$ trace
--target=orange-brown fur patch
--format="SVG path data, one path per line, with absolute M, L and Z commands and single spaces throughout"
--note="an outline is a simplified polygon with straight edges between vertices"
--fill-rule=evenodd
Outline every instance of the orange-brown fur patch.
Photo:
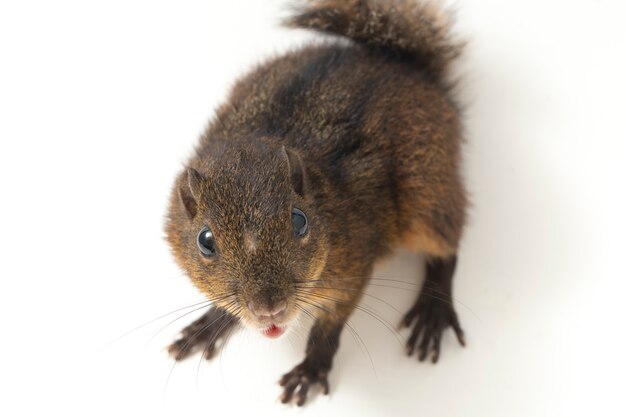
M 401 244 L 404 247 L 415 252 L 423 252 L 431 256 L 446 257 L 455 253 L 456 249 L 450 245 L 434 233 L 427 227 L 416 221 L 402 237 Z

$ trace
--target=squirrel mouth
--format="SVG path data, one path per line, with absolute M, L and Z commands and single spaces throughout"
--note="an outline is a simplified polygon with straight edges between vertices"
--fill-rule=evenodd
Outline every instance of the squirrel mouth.
M 263 329 L 262 333 L 266 336 L 270 338 L 277 338 L 282 335 L 285 331 L 285 328 L 283 327 L 278 326 L 274 324 L 272 324 L 264 329 Z

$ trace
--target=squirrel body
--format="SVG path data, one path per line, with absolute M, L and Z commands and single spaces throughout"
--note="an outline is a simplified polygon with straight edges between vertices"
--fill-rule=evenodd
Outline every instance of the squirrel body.
M 425 288 L 403 320 L 408 327 L 417 319 L 407 343 L 409 355 L 418 349 L 418 357 L 438 360 L 441 332 L 450 325 L 462 344 L 465 340 L 452 305 L 451 283 L 464 222 L 467 201 L 460 172 L 461 120 L 447 81 L 448 70 L 461 48 L 450 40 L 447 24 L 440 13 L 430 6 L 409 1 L 351 1 L 327 0 L 310 2 L 286 24 L 331 33 L 352 39 L 348 45 L 332 41 L 308 46 L 263 63 L 239 81 L 210 124 L 183 172 L 178 176 L 171 196 L 166 233 L 175 257 L 197 287 L 213 301 L 213 308 L 183 332 L 183 337 L 169 348 L 174 357 L 181 360 L 199 347 L 210 357 L 217 341 L 239 321 L 272 337 L 280 335 L 298 313 L 316 318 L 310 335 L 305 360 L 282 378 L 283 400 L 304 404 L 309 384 L 320 383 L 328 391 L 327 379 L 343 325 L 356 306 L 377 262 L 401 245 L 428 255 Z

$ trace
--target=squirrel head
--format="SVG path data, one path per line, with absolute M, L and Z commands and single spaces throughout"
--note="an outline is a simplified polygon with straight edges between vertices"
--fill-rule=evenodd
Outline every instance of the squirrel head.
M 270 329 L 282 329 L 298 315 L 296 288 L 314 286 L 324 269 L 329 246 L 324 217 L 319 204 L 325 185 L 320 175 L 309 169 L 301 156 L 284 146 L 229 142 L 217 143 L 210 148 L 211 155 L 202 155 L 200 164 L 185 169 L 178 177 L 171 197 L 166 229 L 167 239 L 179 264 L 189 276 L 196 287 L 218 306 L 222 307 L 249 326 L 266 332 Z

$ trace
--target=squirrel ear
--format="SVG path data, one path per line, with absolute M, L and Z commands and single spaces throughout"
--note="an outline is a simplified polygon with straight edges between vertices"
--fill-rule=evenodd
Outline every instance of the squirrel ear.
M 183 175 L 179 189 L 179 196 L 189 218 L 193 219 L 197 213 L 197 209 L 201 186 L 203 179 L 202 175 L 199 172 L 192 168 L 188 168 Z
M 302 197 L 304 194 L 304 188 L 305 176 L 304 165 L 299 155 L 295 152 L 286 148 L 285 146 L 281 146 L 281 153 L 286 159 L 288 167 L 290 180 L 293 188 L 296 193 Z

